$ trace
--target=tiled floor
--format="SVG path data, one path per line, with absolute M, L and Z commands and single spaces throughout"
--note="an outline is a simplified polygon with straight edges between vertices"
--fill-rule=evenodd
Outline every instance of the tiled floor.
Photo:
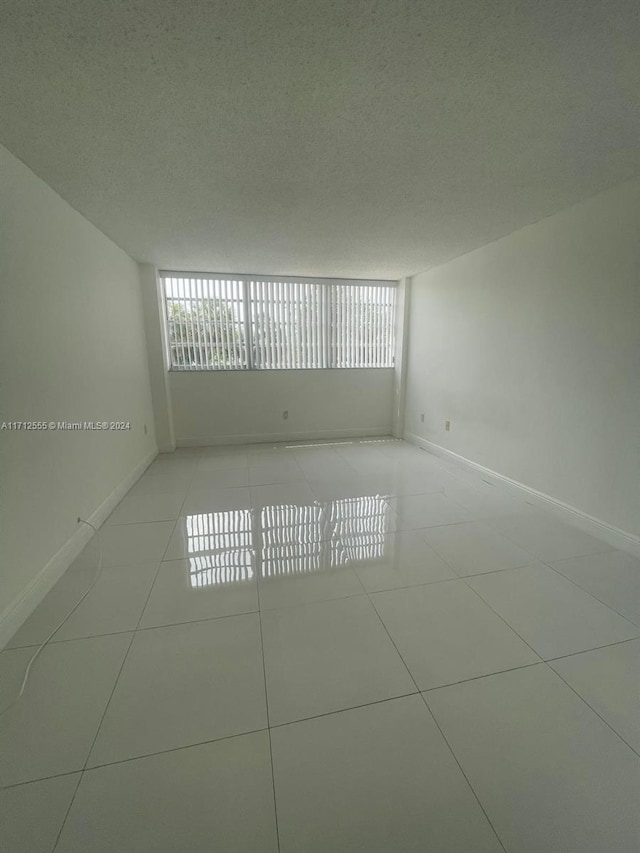
M 478 474 L 395 440 L 181 450 L 158 458 L 119 505 L 101 531 L 104 568 L 98 584 L 37 660 L 24 697 L 0 721 L 0 849 L 13 853 L 211 853 L 455 853 L 638 853 L 640 846 L 640 561 L 483 481 Z M 0 655 L 0 707 L 14 696 L 31 653 L 86 589 L 95 571 L 98 551 L 94 540 Z

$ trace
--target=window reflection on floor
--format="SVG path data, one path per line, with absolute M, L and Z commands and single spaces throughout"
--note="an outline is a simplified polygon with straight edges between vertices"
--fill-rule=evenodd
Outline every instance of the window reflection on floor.
M 224 512 L 190 515 L 186 519 L 187 544 L 189 555 L 190 584 L 194 589 L 217 584 L 223 584 L 248 580 L 254 577 L 253 556 L 253 529 L 252 510 L 234 510 Z
M 191 588 L 195 589 L 250 580 L 256 576 L 265 578 L 286 575 L 302 574 L 338 568 L 362 561 L 372 561 L 384 557 L 392 511 L 382 496 L 363 496 L 301 506 L 289 505 L 274 505 L 252 510 L 235 510 L 189 515 L 185 520 Z

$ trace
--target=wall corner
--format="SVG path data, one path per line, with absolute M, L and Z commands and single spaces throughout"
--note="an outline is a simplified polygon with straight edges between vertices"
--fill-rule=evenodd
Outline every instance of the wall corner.
M 163 319 L 163 308 L 161 284 L 155 266 L 145 263 L 139 263 L 141 290 L 146 342 L 157 443 L 160 452 L 172 452 L 176 447 L 171 399 L 166 360 L 166 331 Z
M 406 392 L 406 382 L 408 355 L 409 315 L 412 279 L 408 277 L 399 280 L 397 288 L 395 334 L 396 346 L 394 364 L 394 377 L 392 421 L 392 436 L 401 439 L 404 435 Z

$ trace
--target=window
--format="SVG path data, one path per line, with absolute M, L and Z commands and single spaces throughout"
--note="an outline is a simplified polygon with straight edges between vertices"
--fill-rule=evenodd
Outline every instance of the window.
M 254 276 L 224 276 L 208 274 L 161 272 L 164 287 L 170 368 L 174 370 L 298 369 L 303 368 L 388 368 L 394 365 L 395 282 L 385 281 L 288 279 Z

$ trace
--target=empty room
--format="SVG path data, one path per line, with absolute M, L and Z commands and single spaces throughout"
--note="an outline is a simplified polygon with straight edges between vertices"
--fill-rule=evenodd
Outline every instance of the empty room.
M 97 0 L 4 0 L 0 19 L 0 851 L 8 853 L 640 853 L 640 10 L 635 0 L 361 0 L 229 0 L 101 2 Z

